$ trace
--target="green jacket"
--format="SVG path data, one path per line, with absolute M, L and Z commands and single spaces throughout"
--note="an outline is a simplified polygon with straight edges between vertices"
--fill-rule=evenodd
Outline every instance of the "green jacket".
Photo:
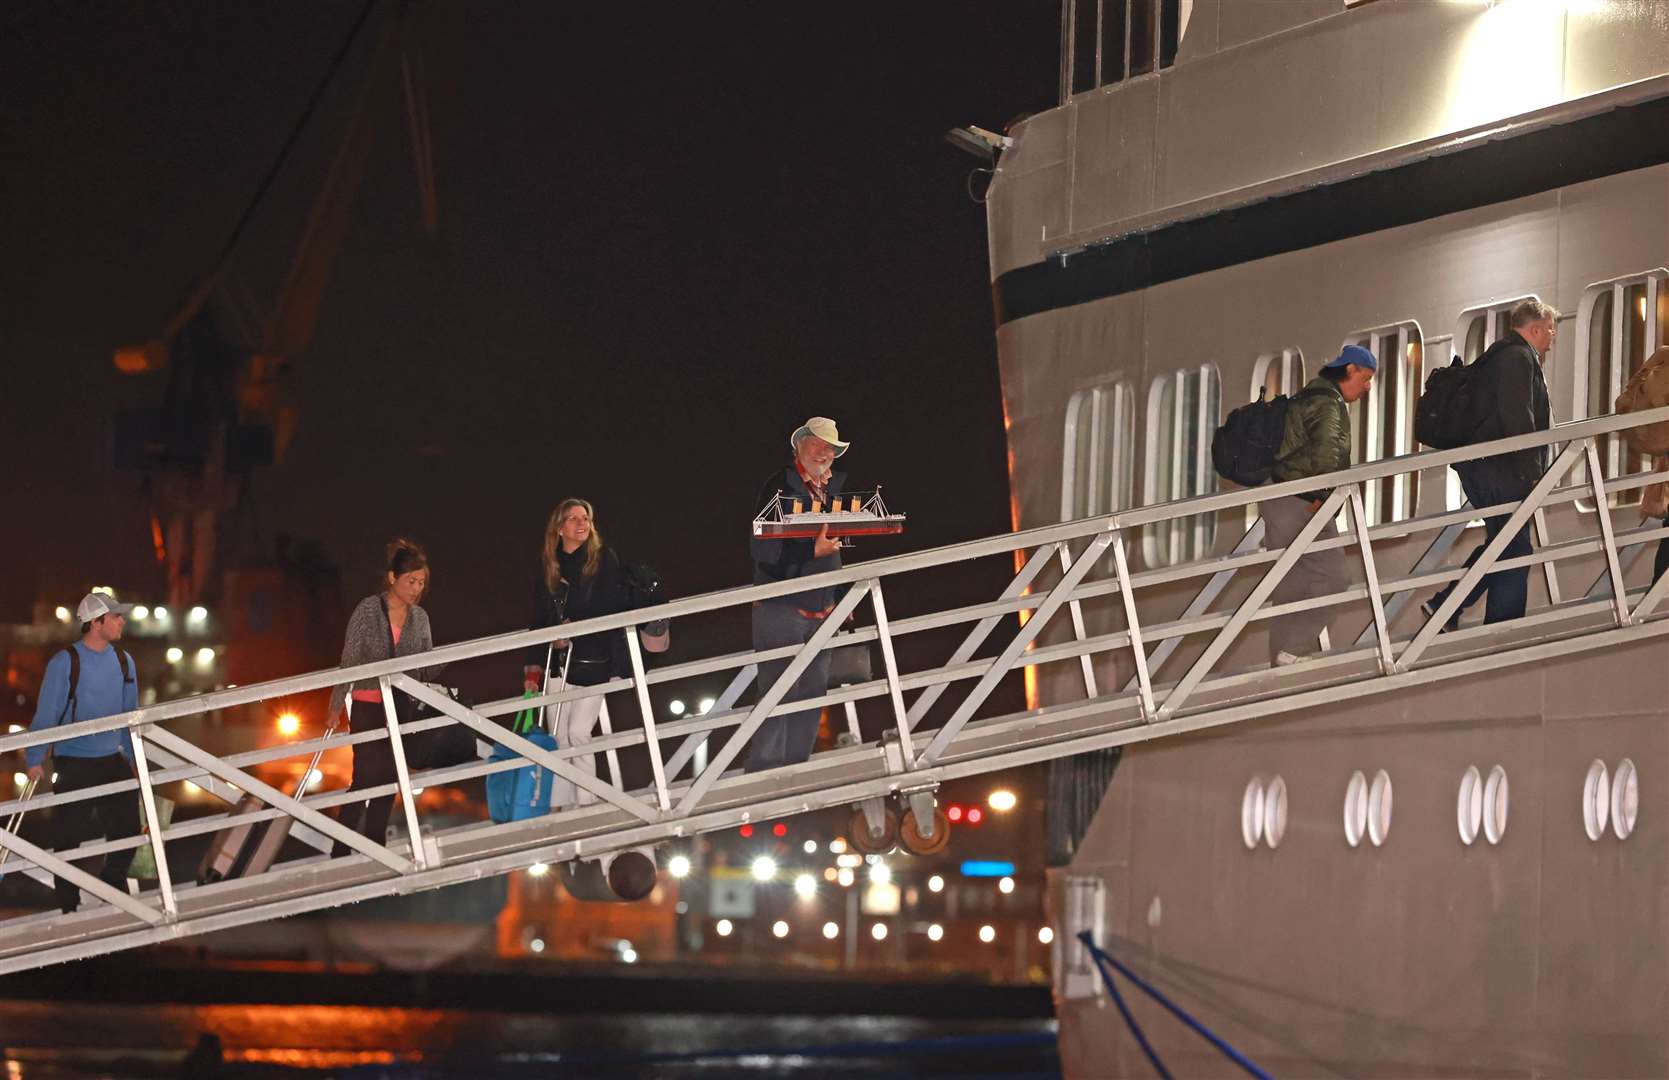
M 1318 375 L 1295 396 L 1286 414 L 1283 438 L 1272 473 L 1272 480 L 1278 483 L 1320 475 L 1348 468 L 1351 464 L 1351 443 L 1349 417 L 1345 402 L 1333 382 Z M 1324 497 L 1325 492 L 1309 493 L 1310 499 Z

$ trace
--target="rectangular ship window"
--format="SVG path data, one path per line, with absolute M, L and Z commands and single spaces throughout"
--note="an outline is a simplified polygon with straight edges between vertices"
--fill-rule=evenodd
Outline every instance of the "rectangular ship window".
M 1352 334 L 1343 343 L 1359 345 L 1374 355 L 1378 371 L 1366 396 L 1350 406 L 1353 465 L 1411 453 L 1416 449 L 1413 431 L 1414 413 L 1422 380 L 1423 340 L 1418 323 L 1407 321 Z M 1367 482 L 1364 486 L 1365 506 L 1369 525 L 1412 518 L 1418 503 L 1418 475 L 1403 474 Z
M 1144 503 L 1165 503 L 1217 491 L 1217 476 L 1210 459 L 1210 443 L 1220 421 L 1220 377 L 1214 364 L 1206 364 L 1156 377 L 1149 388 Z M 1200 514 L 1157 523 L 1144 528 L 1143 542 L 1144 560 L 1151 566 L 1169 565 L 1208 555 L 1215 542 L 1216 514 Z
M 1578 310 L 1572 419 L 1584 419 L 1610 414 L 1623 387 L 1657 348 L 1669 343 L 1669 270 L 1661 269 L 1591 285 L 1584 291 Z M 1599 448 L 1604 476 L 1612 478 L 1649 469 L 1649 459 L 1628 449 L 1619 435 L 1604 437 Z M 1639 504 L 1639 488 L 1607 496 L 1610 507 Z M 1579 500 L 1578 508 L 1591 513 L 1593 500 Z M 1587 481 L 1586 468 L 1581 467 L 1580 480 Z
M 1492 345 L 1508 334 L 1511 309 L 1526 299 L 1537 299 L 1532 293 L 1504 301 L 1499 301 L 1466 309 L 1460 314 L 1454 339 L 1459 345 L 1458 354 L 1466 365 L 1473 363 Z M 1465 501 L 1458 475 L 1452 468 L 1445 468 L 1445 508 L 1450 511 L 1458 510 Z
M 1126 381 L 1110 381 L 1076 391 L 1068 401 L 1064 426 L 1061 519 L 1067 521 L 1122 510 L 1132 505 L 1134 489 L 1134 391 Z

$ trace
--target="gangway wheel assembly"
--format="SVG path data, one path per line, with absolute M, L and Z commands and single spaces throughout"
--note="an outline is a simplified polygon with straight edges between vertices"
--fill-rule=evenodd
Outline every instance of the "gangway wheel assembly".
M 947 847 L 950 839 L 950 824 L 944 812 L 933 806 L 931 813 L 931 825 L 929 835 L 923 835 L 925 830 L 918 826 L 915 808 L 906 811 L 899 828 L 899 841 L 904 848 L 913 855 L 926 856 L 940 853 Z
M 900 832 L 899 815 L 879 798 L 867 799 L 853 810 L 849 821 L 848 830 L 849 843 L 859 854 L 886 854 L 898 847 Z

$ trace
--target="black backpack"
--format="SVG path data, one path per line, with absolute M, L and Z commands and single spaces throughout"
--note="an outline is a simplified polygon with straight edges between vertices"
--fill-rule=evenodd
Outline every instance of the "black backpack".
M 1253 487 L 1269 482 L 1284 435 L 1286 415 L 1291 403 L 1303 395 L 1324 392 L 1314 388 L 1307 388 L 1291 398 L 1281 393 L 1266 401 L 1267 388 L 1260 391 L 1258 400 L 1231 411 L 1212 438 L 1212 457 L 1214 468 L 1221 477 L 1243 487 Z
M 63 651 L 68 654 L 70 667 L 68 693 L 65 706 L 58 719 L 58 723 L 62 724 L 66 715 L 74 722 L 80 671 L 79 655 L 74 645 L 64 647 Z M 116 649 L 116 653 L 122 673 L 124 686 L 134 682 L 133 670 L 130 659 L 124 652 L 112 645 L 111 648 Z
M 1503 342 L 1497 342 L 1473 363 L 1467 366 L 1457 354 L 1448 366 L 1434 369 L 1429 376 L 1415 409 L 1414 435 L 1419 443 L 1435 449 L 1451 449 L 1478 442 L 1482 425 L 1482 411 L 1478 392 L 1485 381 L 1483 369 Z

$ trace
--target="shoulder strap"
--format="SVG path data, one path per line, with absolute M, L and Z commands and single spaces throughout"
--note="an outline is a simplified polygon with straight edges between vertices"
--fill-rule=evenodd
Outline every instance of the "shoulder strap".
M 130 657 L 120 649 L 116 649 L 116 653 L 123 678 L 124 685 L 133 683 L 134 681 Z
M 63 651 L 68 654 L 69 662 L 68 688 L 65 706 L 58 719 L 58 723 L 62 724 L 66 715 L 74 723 L 77 704 L 77 693 L 79 681 L 80 667 L 79 656 L 76 647 L 72 644 L 65 647 Z
M 389 649 L 389 655 L 392 659 L 396 654 L 396 645 L 393 637 L 391 620 L 385 595 L 378 597 L 387 642 Z

